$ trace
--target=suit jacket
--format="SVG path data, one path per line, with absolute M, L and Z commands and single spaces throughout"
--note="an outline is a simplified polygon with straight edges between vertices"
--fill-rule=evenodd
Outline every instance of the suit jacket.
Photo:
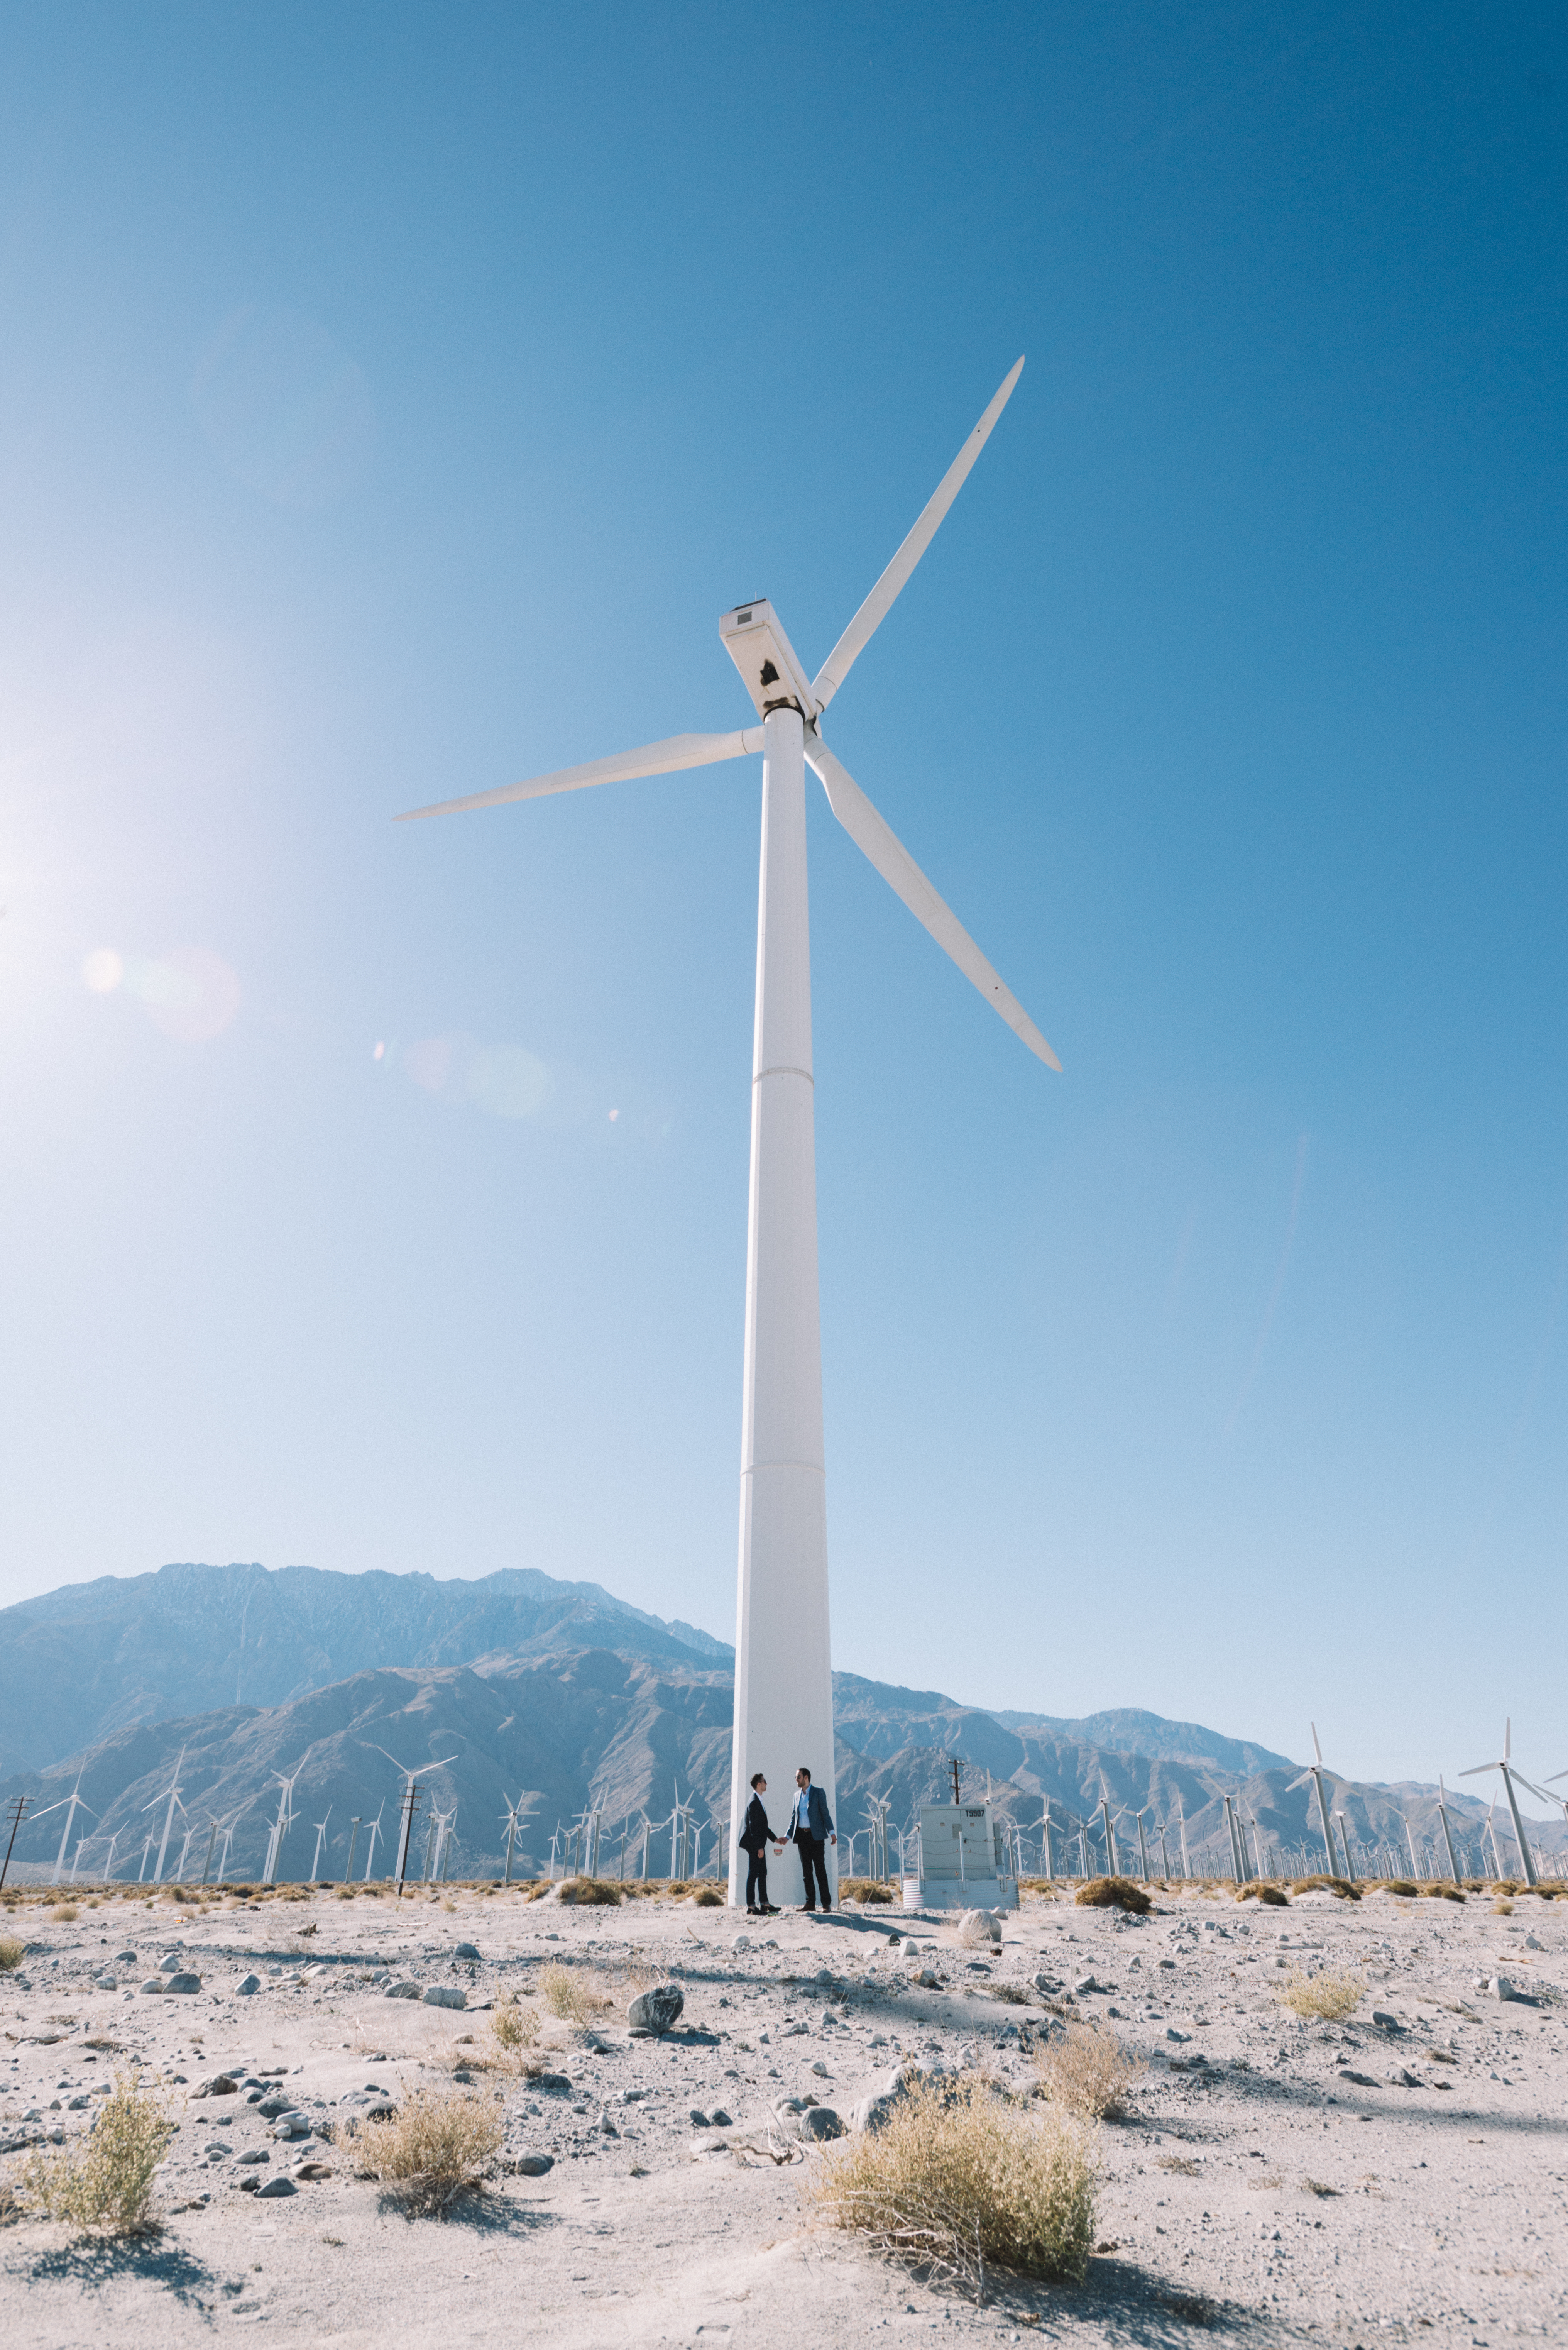
M 769 1827 L 764 1806 L 760 1797 L 753 1793 L 748 1804 L 742 1834 L 738 1840 L 742 1849 L 753 1854 L 762 1851 L 769 1841 L 778 1841 Z
M 825 1793 L 814 1781 L 805 1794 L 806 1797 L 805 1832 L 817 1840 L 825 1840 L 835 1829 L 828 1809 Z M 791 1836 L 798 1840 L 802 1826 L 797 1793 L 796 1806 L 792 1814 Z

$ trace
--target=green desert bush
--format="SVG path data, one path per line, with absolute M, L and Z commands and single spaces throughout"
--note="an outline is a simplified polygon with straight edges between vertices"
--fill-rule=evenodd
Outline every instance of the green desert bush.
M 1298 2016 L 1306 2019 L 1338 2022 L 1351 2015 L 1366 1988 L 1362 1978 L 1354 1974 L 1325 1970 L 1313 1975 L 1299 1970 L 1292 1970 L 1277 1991 L 1278 2000 Z
M 854 2136 L 842 2152 L 826 2154 L 805 2189 L 809 2201 L 825 2223 L 847 2230 L 883 2253 L 961 2281 L 983 2299 L 989 2272 L 1000 2269 L 1035 2278 L 1082 2280 L 1094 2245 L 1098 2169 L 1091 2137 L 1083 2127 L 1050 2115 L 1027 2117 L 984 2082 L 969 2082 L 945 2094 L 914 2085 L 881 2129 Z
M 1118 2116 L 1125 2109 L 1131 2091 L 1146 2069 L 1141 2060 L 1130 2055 L 1113 2033 L 1096 2024 L 1068 2023 L 1063 2035 L 1040 2049 L 1035 2058 L 1041 2090 L 1051 2102 L 1082 2117 L 1091 2119 Z
M 153 2175 L 174 2135 L 174 2126 L 134 2075 L 117 2076 L 113 2091 L 103 2106 L 88 2136 L 80 2144 L 34 2157 L 22 2172 L 22 2189 L 30 2201 L 52 2218 L 126 2235 L 151 2228 Z
M 1152 1907 L 1148 1894 L 1132 1880 L 1118 1877 L 1107 1877 L 1091 1880 L 1080 1888 L 1075 1898 L 1076 1906 L 1106 1908 L 1116 1907 L 1133 1914 L 1147 1915 Z
M 390 2120 L 350 2124 L 339 2136 L 361 2173 L 377 2180 L 387 2196 L 410 2215 L 444 2217 L 459 2198 L 478 2185 L 485 2170 L 500 2152 L 504 2137 L 503 2108 L 491 2097 L 428 2088 L 410 2093 Z

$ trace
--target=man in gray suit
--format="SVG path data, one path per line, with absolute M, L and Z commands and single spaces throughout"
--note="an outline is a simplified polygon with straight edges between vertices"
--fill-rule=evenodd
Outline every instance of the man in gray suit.
M 813 1783 L 809 1769 L 803 1765 L 796 1773 L 797 1795 L 792 1812 L 788 1834 L 798 1845 L 805 1895 L 803 1909 L 809 1912 L 816 1908 L 815 1891 L 820 1887 L 820 1908 L 830 1912 L 832 1905 L 824 1854 L 825 1842 L 837 1843 L 824 1792 Z

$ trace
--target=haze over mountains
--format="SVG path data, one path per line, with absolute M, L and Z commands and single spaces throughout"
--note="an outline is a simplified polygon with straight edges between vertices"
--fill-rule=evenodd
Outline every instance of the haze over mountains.
M 230 1875 L 258 1875 L 281 1777 L 298 1773 L 279 1875 L 308 1875 L 317 1821 L 327 1818 L 321 1875 L 344 1870 L 352 1820 L 395 1819 L 400 1774 L 382 1749 L 410 1768 L 453 1757 L 428 1777 L 428 1804 L 458 1812 L 451 1874 L 486 1874 L 501 1866 L 505 1805 L 522 1797 L 521 1872 L 542 1866 L 554 1830 L 596 1802 L 610 1821 L 667 1818 L 678 1786 L 721 1836 L 729 1794 L 732 1651 L 709 1634 L 633 1609 L 599 1587 L 517 1569 L 471 1582 L 291 1567 L 172 1565 L 143 1576 L 69 1586 L 0 1612 L 0 1799 L 19 1792 L 57 1803 L 81 1773 L 85 1868 L 101 1867 L 109 1836 L 117 1835 L 115 1875 L 136 1875 L 179 1757 L 182 1800 L 171 1868 L 190 1830 L 198 1875 L 213 1819 L 234 1825 Z M 1057 1820 L 1091 1814 L 1106 1790 L 1137 1850 L 1132 1814 L 1146 1810 L 1152 1866 L 1162 1866 L 1153 1824 L 1183 1810 L 1194 1860 L 1221 1827 L 1223 1794 L 1237 1792 L 1266 1837 L 1309 1847 L 1316 1836 L 1294 1764 L 1255 1743 L 1129 1709 L 1075 1721 L 966 1706 L 950 1697 L 835 1675 L 839 1826 L 858 1831 L 870 1796 L 887 1796 L 897 1825 L 949 1786 L 949 1755 L 962 1754 L 967 1792 L 991 1790 L 1033 1839 L 1044 1799 Z M 1420 1836 L 1436 1833 L 1435 1790 L 1359 1788 L 1336 1779 L 1335 1796 L 1358 1840 L 1403 1842 L 1407 1813 Z M 16 1856 L 24 1865 L 53 1858 L 65 1814 L 25 1827 Z M 649 1872 L 668 1873 L 668 1839 L 651 1847 Z M 1473 1798 L 1449 1798 L 1462 1817 L 1480 1816 Z M 367 1856 L 364 1828 L 356 1839 L 356 1875 Z

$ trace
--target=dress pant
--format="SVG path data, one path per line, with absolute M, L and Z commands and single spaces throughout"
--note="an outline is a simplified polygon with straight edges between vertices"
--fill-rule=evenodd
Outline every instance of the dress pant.
M 746 1905 L 748 1908 L 765 1908 L 768 1905 L 766 1846 L 747 1855 L 749 1863 L 746 1893 Z
M 832 1904 L 824 1856 L 825 1850 L 824 1839 L 799 1833 L 796 1837 L 805 1884 L 805 1905 L 808 1909 L 817 1906 L 814 1882 L 820 1887 L 820 1906 L 823 1910 L 831 1910 Z

